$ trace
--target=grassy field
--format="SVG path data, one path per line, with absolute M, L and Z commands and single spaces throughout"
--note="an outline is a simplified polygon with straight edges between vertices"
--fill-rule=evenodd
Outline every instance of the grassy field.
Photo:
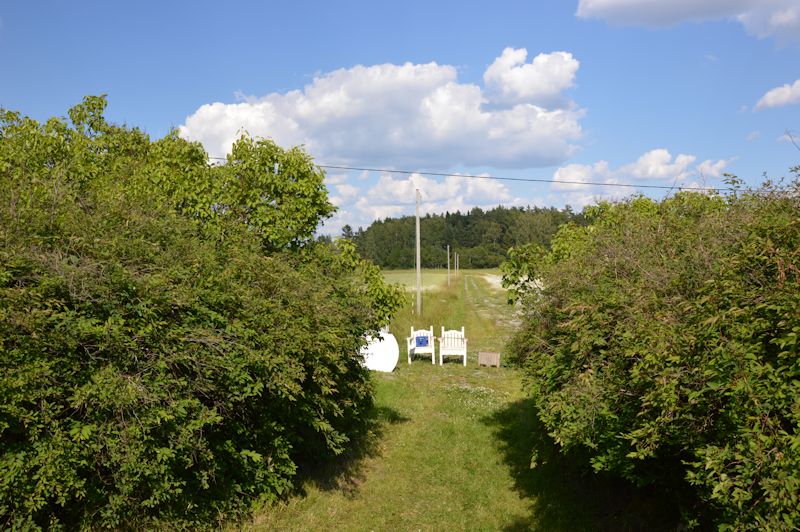
M 451 289 L 443 288 L 425 290 L 422 317 L 413 316 L 413 297 L 390 326 L 401 345 L 400 362 L 393 374 L 376 373 L 376 403 L 369 437 L 333 467 L 306 477 L 298 493 L 257 513 L 243 528 L 251 530 L 624 530 L 669 528 L 675 521 L 667 516 L 658 496 L 635 491 L 623 483 L 599 477 L 558 454 L 549 438 L 542 432 L 522 389 L 521 375 L 514 368 L 477 368 L 477 350 L 501 350 L 514 325 L 513 310 L 505 304 L 505 296 L 490 276 L 498 272 L 462 272 L 459 278 L 451 279 Z M 412 323 L 417 327 L 433 325 L 434 329 L 464 326 L 470 343 L 467 368 L 456 359 L 440 367 L 420 358 L 407 365 L 404 340 Z M 396 282 L 409 276 L 408 272 L 388 272 L 385 277 Z
M 459 276 L 451 275 L 450 289 L 447 289 L 447 270 L 423 270 L 422 316 L 415 316 L 414 270 L 401 270 L 384 272 L 385 278 L 390 282 L 403 284 L 410 290 L 408 304 L 395 317 L 389 328 L 401 344 L 401 355 L 405 355 L 404 340 L 409 336 L 411 327 L 420 328 L 434 327 L 434 336 L 440 336 L 442 326 L 446 329 L 465 327 L 465 333 L 468 339 L 468 359 L 476 364 L 478 351 L 501 351 L 515 324 L 513 309 L 506 304 L 504 293 L 499 287 L 500 274 L 498 270 L 478 270 L 462 271 Z M 434 281 L 438 283 L 432 288 L 426 284 Z

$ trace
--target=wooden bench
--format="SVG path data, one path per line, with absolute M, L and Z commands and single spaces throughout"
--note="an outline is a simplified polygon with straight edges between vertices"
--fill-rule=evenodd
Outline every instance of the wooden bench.
M 435 364 L 435 346 L 432 326 L 428 329 L 423 329 L 415 330 L 412 325 L 411 330 L 411 335 L 407 339 L 407 344 L 408 362 L 410 365 L 412 356 L 420 354 L 425 355 L 430 354 L 432 363 Z
M 443 365 L 443 356 L 459 356 L 463 358 L 463 365 L 466 366 L 467 356 L 467 340 L 464 331 L 463 325 L 461 330 L 446 330 L 442 326 L 442 333 L 439 339 L 440 343 L 439 350 L 440 366 Z

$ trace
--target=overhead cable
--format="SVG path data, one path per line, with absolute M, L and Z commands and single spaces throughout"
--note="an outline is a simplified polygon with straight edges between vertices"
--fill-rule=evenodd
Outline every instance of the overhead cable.
M 661 185 L 634 183 L 622 183 L 539 178 L 465 174 L 437 172 L 420 170 L 401 170 L 382 168 L 360 167 L 336 165 L 316 164 L 315 166 L 325 169 L 356 171 L 363 171 L 394 174 L 417 174 L 425 176 L 448 177 L 460 177 L 474 179 L 479 179 L 524 182 L 577 185 L 647 189 L 652 189 L 707 192 L 732 191 L 735 189 L 723 187 L 707 187 L 672 185 Z M 209 157 L 209 159 L 220 160 L 226 160 L 226 158 L 218 157 Z

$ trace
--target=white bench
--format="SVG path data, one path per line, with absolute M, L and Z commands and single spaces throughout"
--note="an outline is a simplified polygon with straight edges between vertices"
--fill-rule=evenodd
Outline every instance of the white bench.
M 425 355 L 430 355 L 431 357 L 432 364 L 435 364 L 435 346 L 432 326 L 428 329 L 423 329 L 415 330 L 412 325 L 411 330 L 411 335 L 407 339 L 408 362 L 410 365 L 412 356 L 420 354 Z
M 459 330 L 446 330 L 442 326 L 442 333 L 439 339 L 440 344 L 439 349 L 440 366 L 443 365 L 443 356 L 459 356 L 463 358 L 463 365 L 466 366 L 467 356 L 467 339 L 465 338 L 464 327 Z

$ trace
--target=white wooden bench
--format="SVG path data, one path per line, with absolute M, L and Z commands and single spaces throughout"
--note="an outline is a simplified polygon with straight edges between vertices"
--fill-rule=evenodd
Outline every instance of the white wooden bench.
M 423 355 L 431 355 L 432 364 L 435 364 L 435 346 L 433 332 L 433 325 L 428 329 L 423 329 L 415 330 L 412 325 L 411 330 L 411 335 L 407 339 L 408 363 L 411 363 L 412 356 L 420 354 Z
M 439 339 L 440 344 L 439 349 L 440 366 L 443 365 L 443 356 L 459 356 L 463 358 L 463 365 L 466 366 L 467 358 L 467 340 L 464 331 L 464 326 L 459 330 L 446 330 L 442 326 L 442 333 Z

